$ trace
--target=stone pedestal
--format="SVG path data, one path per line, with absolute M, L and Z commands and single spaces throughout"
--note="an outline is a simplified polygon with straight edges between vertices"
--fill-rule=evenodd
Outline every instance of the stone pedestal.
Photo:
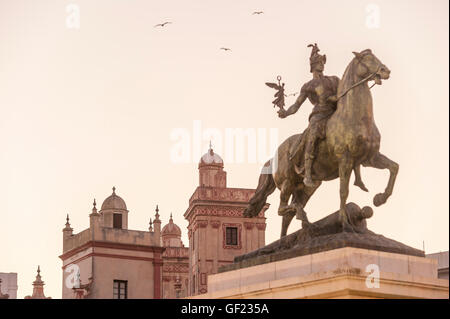
M 346 247 L 248 267 L 219 273 L 208 277 L 208 293 L 192 297 L 209 299 L 224 298 L 270 298 L 274 299 L 283 298 L 427 298 L 449 298 L 449 280 L 437 279 L 437 260 L 421 257 L 357 248 Z

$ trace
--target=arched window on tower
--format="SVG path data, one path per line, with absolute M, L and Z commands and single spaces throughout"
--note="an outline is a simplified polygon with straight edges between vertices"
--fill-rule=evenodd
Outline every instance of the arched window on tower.
M 118 213 L 114 213 L 113 216 L 113 228 L 120 229 L 122 229 L 122 214 Z

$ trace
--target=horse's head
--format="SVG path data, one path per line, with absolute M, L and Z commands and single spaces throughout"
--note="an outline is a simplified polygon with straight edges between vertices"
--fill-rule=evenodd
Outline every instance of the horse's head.
M 390 70 L 374 55 L 370 49 L 367 49 L 360 52 L 353 52 L 354 56 L 355 54 L 356 71 L 357 76 L 361 78 L 361 79 L 366 77 L 372 75 L 369 80 L 374 80 L 376 84 L 380 85 L 382 83 L 381 79 L 388 79 L 390 74 Z

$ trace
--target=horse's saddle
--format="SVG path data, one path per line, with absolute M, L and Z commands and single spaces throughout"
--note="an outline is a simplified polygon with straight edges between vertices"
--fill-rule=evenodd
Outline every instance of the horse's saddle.
M 309 131 L 307 127 L 303 133 L 298 135 L 298 136 L 290 146 L 289 151 L 288 149 L 289 154 L 288 158 L 290 162 L 295 161 L 293 164 L 294 164 L 295 169 L 298 174 L 302 174 L 304 170 L 303 163 L 303 157 L 305 156 L 301 156 L 298 160 L 294 160 L 298 157 L 296 156 L 304 153 L 304 149 L 307 135 Z
M 289 161 L 291 161 L 298 155 L 304 153 L 304 149 L 306 141 L 310 132 L 310 126 L 308 126 L 301 135 L 300 133 L 298 137 L 290 146 L 289 151 Z M 316 128 L 315 132 L 319 133 L 318 134 L 317 139 L 324 139 L 326 135 L 326 125 L 328 120 L 330 116 L 322 118 L 318 120 L 320 121 L 315 122 Z M 300 159 L 294 163 L 296 172 L 301 175 L 304 170 L 303 163 L 304 161 L 303 157 L 305 156 L 300 156 Z

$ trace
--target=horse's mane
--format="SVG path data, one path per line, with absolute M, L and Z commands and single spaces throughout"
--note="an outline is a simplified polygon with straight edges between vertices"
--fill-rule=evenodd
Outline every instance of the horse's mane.
M 354 84 L 353 81 L 353 75 L 355 74 L 358 58 L 354 57 L 345 70 L 345 71 L 339 84 L 338 90 L 338 94 L 340 94 L 349 88 Z M 360 51 L 360 56 L 364 56 L 372 53 L 371 49 L 366 49 L 361 52 Z
M 356 67 L 356 63 L 357 59 L 353 58 L 352 60 L 346 68 L 342 77 L 341 81 L 339 81 L 338 91 L 338 95 L 340 94 L 349 88 L 354 84 L 353 81 L 353 77 Z

